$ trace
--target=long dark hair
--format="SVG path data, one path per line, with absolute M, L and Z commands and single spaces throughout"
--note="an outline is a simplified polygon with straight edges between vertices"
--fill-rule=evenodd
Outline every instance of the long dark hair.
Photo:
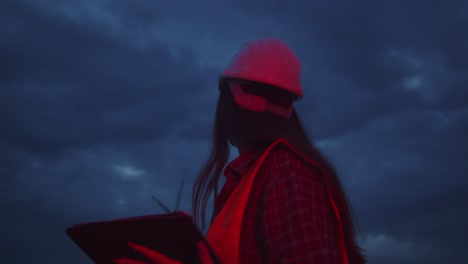
M 339 210 L 343 226 L 344 239 L 350 263 L 355 264 L 366 263 L 365 258 L 355 240 L 355 232 L 351 206 L 338 178 L 335 169 L 312 143 L 305 131 L 295 110 L 289 119 L 268 112 L 260 113 L 241 109 L 234 102 L 233 96 L 227 85 L 227 80 L 221 80 L 220 85 L 220 92 L 216 110 L 210 156 L 207 162 L 200 172 L 193 188 L 192 205 L 193 215 L 196 221 L 200 223 L 205 229 L 207 203 L 213 193 L 215 198 L 218 193 L 218 183 L 221 173 L 229 158 L 229 143 L 242 143 L 252 148 L 264 149 L 282 136 L 298 151 L 316 163 L 320 168 L 324 179 Z M 294 97 L 289 93 L 272 86 L 256 83 L 250 86 L 248 92 L 264 96 L 270 101 L 278 101 L 278 98 L 289 98 L 291 103 Z

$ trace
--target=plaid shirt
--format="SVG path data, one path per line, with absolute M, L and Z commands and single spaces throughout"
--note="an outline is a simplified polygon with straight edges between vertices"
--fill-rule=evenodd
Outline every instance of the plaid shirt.
M 270 153 L 256 176 L 254 184 L 247 204 L 242 226 L 239 257 L 240 263 L 246 264 L 269 263 L 298 263 L 331 264 L 338 263 L 338 254 L 334 237 L 333 219 L 332 210 L 319 174 L 318 170 L 307 163 L 285 146 L 280 145 L 274 148 Z M 263 153 L 258 150 L 250 150 L 235 159 L 225 168 L 224 173 L 227 179 L 225 184 L 215 200 L 215 214 L 220 211 L 241 178 L 255 161 Z

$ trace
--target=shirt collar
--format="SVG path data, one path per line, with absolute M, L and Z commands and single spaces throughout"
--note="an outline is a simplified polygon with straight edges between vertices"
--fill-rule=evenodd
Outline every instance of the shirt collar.
M 226 178 L 230 178 L 232 176 L 242 177 L 247 171 L 250 167 L 255 161 L 262 153 L 262 150 L 253 148 L 248 150 L 244 153 L 240 155 L 229 163 L 226 167 L 224 171 L 224 174 Z

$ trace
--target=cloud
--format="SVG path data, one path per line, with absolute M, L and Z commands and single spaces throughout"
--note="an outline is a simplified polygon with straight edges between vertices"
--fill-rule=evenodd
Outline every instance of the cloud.
M 140 179 L 142 176 L 146 174 L 146 172 L 145 170 L 136 168 L 132 166 L 124 165 L 114 165 L 113 168 L 115 172 L 119 175 L 121 179 L 126 180 Z
M 465 162 L 461 146 L 467 146 L 460 133 L 467 130 L 465 124 L 455 117 L 463 115 L 457 111 L 444 113 L 444 116 L 453 116 L 449 119 L 441 118 L 439 114 L 423 111 L 406 112 L 380 119 L 359 130 L 321 145 L 334 162 L 350 194 L 355 208 L 361 234 L 378 234 L 382 232 L 391 237 L 400 237 L 405 241 L 426 248 L 437 248 L 449 255 L 456 256 L 464 244 L 463 239 L 459 234 L 459 224 L 468 219 L 468 214 L 462 201 L 467 199 L 465 190 L 468 185 L 467 181 L 460 177 Z M 436 245 L 434 241 L 445 241 Z
M 6 114 L 1 122 L 8 144 L 38 152 L 50 152 L 107 142 L 112 143 L 139 140 L 151 140 L 165 136 L 180 123 L 189 122 L 192 118 L 193 106 L 203 112 L 203 105 L 198 105 L 189 99 L 211 94 L 205 90 L 205 76 L 209 76 L 212 70 L 197 67 L 196 58 L 189 49 L 178 50 L 177 58 L 171 57 L 170 48 L 160 43 L 156 40 L 148 39 L 148 45 L 143 49 L 132 41 L 132 31 L 116 34 L 95 26 L 92 20 L 77 20 L 58 12 L 29 6 L 24 3 L 16 3 L 16 16 L 7 15 L 4 19 L 7 24 L 21 24 L 21 30 L 11 30 L 3 33 L 2 39 L 7 39 L 0 48 L 3 59 L 0 66 L 4 75 L 0 78 L 2 87 L 0 103 L 2 112 Z
M 389 1 L 384 3 L 368 1 L 351 2 L 347 1 L 317 1 L 295 5 L 278 2 L 273 3 L 269 12 L 261 12 L 264 7 L 261 1 L 256 5 L 245 4 L 245 8 L 252 6 L 252 12 L 268 19 L 282 22 L 275 25 L 283 38 L 290 41 L 304 63 L 305 76 L 303 78 L 307 103 L 301 104 L 301 109 L 309 115 L 308 123 L 314 123 L 313 133 L 318 137 L 335 137 L 361 127 L 383 115 L 421 108 L 444 108 L 463 107 L 468 99 L 465 89 L 459 89 L 466 83 L 465 74 L 468 65 L 461 62 L 468 51 L 465 45 L 468 25 L 464 15 L 468 9 L 465 1 L 451 1 L 447 2 L 433 1 Z M 421 80 L 420 89 L 416 91 L 405 89 L 409 79 L 416 76 Z M 323 123 L 317 123 L 313 120 L 323 120 Z
M 398 263 L 405 260 L 405 259 L 415 261 L 430 261 L 430 263 L 438 263 L 434 260 L 440 260 L 447 259 L 446 256 L 450 256 L 450 252 L 446 252 L 444 249 L 430 248 L 424 246 L 418 243 L 401 240 L 383 233 L 379 234 L 370 234 L 372 233 L 357 237 L 360 244 L 366 251 L 367 256 L 371 259 L 379 259 L 384 260 L 399 259 Z
M 399 241 L 384 234 L 376 234 L 378 235 L 371 234 L 367 234 L 359 239 L 360 245 L 366 249 L 366 253 L 370 255 L 385 256 L 406 256 L 410 255 L 417 254 L 414 250 L 413 246 L 411 243 L 403 241 Z

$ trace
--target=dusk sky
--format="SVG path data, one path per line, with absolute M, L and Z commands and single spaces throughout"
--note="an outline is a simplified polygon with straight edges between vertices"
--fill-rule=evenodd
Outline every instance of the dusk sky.
M 313 141 L 334 164 L 353 205 L 358 225 L 358 240 L 371 264 L 399 264 L 468 263 L 468 157 L 468 0 L 378 0 L 360 1 L 338 0 L 266 1 L 188 0 L 184 1 L 116 0 L 0 0 L 0 210 L 0 262 L 8 264 L 33 263 L 62 264 L 84 264 L 92 262 L 65 234 L 66 227 L 79 223 L 164 212 L 150 197 L 154 195 L 173 208 L 183 174 L 187 177 L 181 209 L 191 211 L 191 184 L 207 158 L 218 92 L 217 87 L 218 77 L 236 51 L 247 41 L 264 37 L 280 38 L 292 48 L 302 62 L 302 81 L 305 97 L 294 105 Z M 232 148 L 230 161 L 239 154 Z

